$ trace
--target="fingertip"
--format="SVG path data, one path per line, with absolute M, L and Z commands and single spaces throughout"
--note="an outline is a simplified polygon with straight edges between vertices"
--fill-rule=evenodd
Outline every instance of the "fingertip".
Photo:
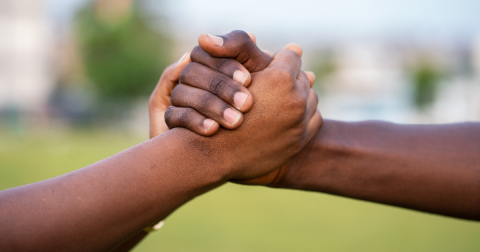
M 192 62 L 190 55 L 191 55 L 191 51 L 187 51 L 177 62 L 177 66 L 175 67 L 181 67 L 183 69 L 184 66 L 191 62 Z
M 203 130 L 205 136 L 210 136 L 214 134 L 218 131 L 219 127 L 219 123 L 211 119 L 208 118 L 203 121 L 204 132 Z
M 284 49 L 286 50 L 290 50 L 294 51 L 301 57 L 302 57 L 303 51 L 303 50 L 299 45 L 294 43 L 291 43 L 287 45 Z
M 251 83 L 252 79 L 251 75 L 249 72 L 248 76 L 243 85 L 245 87 L 249 87 Z
M 251 79 L 250 74 L 249 72 L 245 70 L 246 71 L 239 70 L 235 70 L 232 77 L 233 77 L 234 80 L 238 82 L 244 86 L 249 78 Z
M 247 33 L 251 39 L 252 39 L 255 44 L 256 44 L 256 38 L 254 34 L 250 32 L 247 32 Z
M 262 50 L 263 52 L 269 56 L 272 56 L 271 52 L 267 50 Z
M 176 63 L 172 65 L 173 67 L 173 69 L 167 73 L 171 76 L 169 76 L 168 79 L 174 82 L 178 81 L 179 78 L 181 73 L 185 67 L 188 63 L 192 62 L 190 56 L 191 52 L 189 51 L 183 54 L 183 55 Z
M 228 108 L 224 110 L 223 117 L 225 120 L 225 124 L 223 124 L 224 127 L 228 129 L 234 129 L 241 125 L 243 121 L 243 113 L 237 110 L 229 108 Z
M 316 79 L 316 78 L 315 74 L 311 71 L 304 71 L 308 79 L 310 84 L 310 88 L 312 88 L 314 83 Z
M 203 51 L 208 52 L 212 50 L 217 47 L 212 45 L 211 41 L 206 33 L 202 33 L 199 37 L 198 40 L 198 44 Z
M 234 96 L 234 102 L 236 105 L 238 110 L 243 113 L 244 113 L 250 110 L 253 105 L 253 97 L 247 88 L 246 90 L 245 90 L 241 92 L 237 92 Z M 245 95 L 242 97 L 238 97 L 239 94 Z M 238 106 L 237 104 L 238 102 L 239 104 Z

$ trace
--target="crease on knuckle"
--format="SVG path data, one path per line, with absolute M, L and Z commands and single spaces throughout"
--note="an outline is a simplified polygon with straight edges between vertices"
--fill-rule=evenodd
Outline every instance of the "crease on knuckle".
M 213 102 L 212 95 L 209 93 L 207 93 L 207 95 L 201 97 L 199 104 L 200 109 L 203 111 L 207 110 L 213 106 L 211 106 L 212 100 Z
M 181 108 L 179 113 L 178 114 L 177 123 L 179 124 L 176 126 L 183 126 L 181 127 L 188 125 L 189 120 L 189 116 L 191 113 L 192 108 Z
M 224 90 L 226 83 L 225 79 L 219 76 L 215 76 L 212 80 L 210 84 L 209 91 L 212 93 L 216 94 L 220 94 Z
M 227 59 L 221 59 L 217 61 L 214 67 L 214 69 L 220 72 L 222 72 L 221 70 L 226 66 L 224 65 L 228 65 L 229 60 Z

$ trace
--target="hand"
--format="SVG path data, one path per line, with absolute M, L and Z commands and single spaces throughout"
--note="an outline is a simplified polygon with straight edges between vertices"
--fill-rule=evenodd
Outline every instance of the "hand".
M 230 179 L 250 179 L 265 175 L 277 169 L 281 166 L 304 146 L 322 125 L 322 119 L 317 110 L 317 97 L 314 91 L 310 89 L 310 83 L 306 74 L 300 70 L 301 62 L 299 55 L 290 50 L 281 50 L 275 56 L 268 68 L 260 72 L 252 74 L 252 82 L 249 88 L 255 99 L 255 104 L 245 116 L 242 126 L 234 131 L 220 129 L 217 135 L 210 138 L 202 138 L 201 148 L 206 151 L 206 155 L 213 157 L 221 156 L 230 158 L 211 161 L 220 162 L 226 167 L 235 167 L 225 175 Z M 200 73 L 194 68 L 185 68 L 181 75 L 187 80 L 192 80 Z M 192 95 L 191 100 L 203 97 Z M 204 85 L 209 86 L 208 80 Z M 215 155 L 218 151 L 223 154 Z
M 199 134 L 207 136 L 215 134 L 219 128 L 219 122 L 225 127 L 231 129 L 237 128 L 243 122 L 243 116 L 242 112 L 248 111 L 252 104 L 252 97 L 247 89 L 241 87 L 241 85 L 247 88 L 251 81 L 251 76 L 249 72 L 243 65 L 232 59 L 222 59 L 214 58 L 205 53 L 201 48 L 197 46 L 193 50 L 191 55 L 187 52 L 179 61 L 166 68 L 150 98 L 149 103 L 150 131 L 150 139 L 165 132 L 169 129 L 165 121 L 165 114 L 168 108 L 169 118 L 169 124 L 171 128 L 176 127 L 182 127 L 187 128 Z M 212 115 L 212 112 L 207 112 L 203 115 L 190 108 L 185 108 L 179 109 L 172 107 L 171 98 L 173 89 L 178 85 L 180 78 L 180 74 L 185 67 L 191 62 L 191 56 L 196 58 L 198 63 L 202 63 L 211 67 L 224 75 L 212 76 L 211 69 L 202 69 L 210 73 L 211 81 L 217 81 L 210 91 L 226 101 L 230 101 L 230 105 L 234 106 L 235 109 L 223 102 L 218 101 L 218 98 L 211 98 L 215 101 L 209 101 L 208 97 L 205 98 L 203 105 L 216 104 L 215 108 L 222 110 L 223 117 Z M 242 96 L 238 97 L 238 95 L 236 100 L 245 103 L 240 107 L 235 104 L 235 95 L 228 97 L 218 92 L 226 92 L 224 85 L 228 86 L 230 92 L 243 91 L 242 93 L 247 94 L 247 99 L 244 100 Z M 188 104 L 189 100 L 183 96 L 173 98 L 174 104 L 181 105 Z M 176 93 L 181 94 L 180 90 L 191 91 L 192 89 L 188 87 L 180 87 Z M 264 61 L 265 67 L 272 61 L 270 57 Z M 196 65 L 191 65 L 190 68 L 197 68 L 202 66 Z M 231 108 L 227 111 L 228 118 L 224 112 L 227 108 Z M 231 119 L 233 117 L 234 121 L 228 122 L 227 118 Z M 226 76 L 231 78 L 237 82 L 230 81 Z M 240 113 L 240 118 L 234 118 Z M 216 121 L 211 120 L 208 117 L 216 119 Z M 253 34 L 249 35 L 254 39 Z
M 199 39 L 199 45 L 192 50 L 191 57 L 193 63 L 187 65 L 185 71 L 197 72 L 194 78 L 190 79 L 180 77 L 180 84 L 172 94 L 171 101 L 174 106 L 169 108 L 165 117 L 170 128 L 181 127 L 189 129 L 199 134 L 207 136 L 213 135 L 218 129 L 210 118 L 220 123 L 224 128 L 233 129 L 238 128 L 243 120 L 243 112 L 247 112 L 252 105 L 252 97 L 246 89 L 239 85 L 249 86 L 251 79 L 249 71 L 254 72 L 265 69 L 272 60 L 269 53 L 260 50 L 255 43 L 255 37 L 242 31 L 234 31 L 222 37 L 202 34 Z M 297 44 L 289 44 L 285 49 L 292 50 L 301 56 L 303 51 Z M 315 78 L 312 72 L 306 73 L 312 87 Z M 215 55 L 229 58 L 218 58 L 210 56 L 206 51 Z
M 152 138 L 168 131 L 168 127 L 165 122 L 164 117 L 166 111 L 169 106 L 171 106 L 170 97 L 173 90 L 178 83 L 180 74 L 186 65 L 191 62 L 190 55 L 189 51 L 180 58 L 180 60 L 169 66 L 165 69 L 160 78 L 153 92 L 150 97 L 149 102 L 150 135 L 151 139 Z M 211 127 L 214 128 L 215 124 Z M 218 123 L 216 126 L 218 127 Z
M 193 62 L 198 62 L 213 69 L 220 69 L 220 66 L 225 69 L 234 69 L 238 68 L 238 63 L 229 59 L 221 58 L 216 58 L 211 56 L 204 51 L 207 51 L 215 55 L 240 59 L 245 63 L 245 67 L 249 70 L 254 70 L 262 69 L 271 62 L 271 58 L 268 53 L 265 53 L 256 47 L 255 42 L 255 37 L 251 34 L 247 35 L 246 33 L 239 31 L 235 31 L 221 37 L 202 34 L 199 39 L 199 43 L 200 47 L 196 47 L 192 52 L 191 57 Z M 270 185 L 278 175 L 283 173 L 286 168 L 286 166 L 281 169 L 276 170 L 269 174 L 252 180 L 237 180 L 236 183 Z M 302 54 L 302 50 L 298 45 L 290 44 L 285 49 L 295 51 L 300 57 Z M 201 92 L 196 93 L 190 93 L 190 99 L 205 100 L 205 95 Z M 193 107 L 198 111 L 206 115 L 216 113 L 213 111 L 208 111 L 210 107 Z M 306 72 L 309 81 L 310 87 L 314 84 L 315 77 L 312 72 Z M 172 121 L 180 121 L 175 118 L 176 114 L 168 114 L 166 118 Z M 175 125 L 191 129 L 188 125 L 179 125 L 178 123 Z M 193 67 L 192 69 L 185 69 L 184 73 L 194 71 Z M 188 108 L 176 108 L 178 111 L 185 110 Z M 205 90 L 211 90 L 211 88 L 202 88 Z M 219 39 L 223 40 L 221 42 L 215 41 Z M 184 116 L 182 121 L 187 121 Z M 222 47 L 217 47 L 220 43 Z M 216 117 L 221 115 L 219 112 Z M 219 52 L 216 52 L 220 49 L 223 49 Z M 227 72 L 222 69 L 221 72 Z M 195 75 L 193 72 L 191 75 Z M 211 118 L 216 118 L 211 116 Z

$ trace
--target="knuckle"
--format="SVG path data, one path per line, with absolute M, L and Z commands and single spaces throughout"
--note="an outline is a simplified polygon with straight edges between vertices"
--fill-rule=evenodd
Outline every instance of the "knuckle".
M 169 129 L 172 129 L 170 128 L 175 127 L 175 108 L 173 106 L 169 106 L 165 112 L 164 116 L 165 122 L 167 125 Z
M 174 88 L 171 94 L 170 100 L 172 105 L 173 105 L 177 106 L 180 101 L 182 90 L 184 86 L 181 84 L 180 84 L 176 87 Z
M 209 91 L 213 93 L 219 95 L 217 94 L 223 93 L 224 89 L 225 91 L 225 87 L 227 84 L 226 79 L 222 76 L 217 75 L 212 78 L 209 88 Z
M 195 70 L 197 66 L 198 63 L 194 62 L 189 62 L 184 68 L 180 74 L 179 78 L 179 82 L 182 83 L 184 83 L 188 81 L 188 79 L 190 76 L 195 74 Z
M 189 119 L 189 115 L 191 111 L 190 110 L 192 109 L 188 108 L 181 108 L 179 109 L 178 118 L 178 124 L 182 126 L 184 126 L 188 123 Z
M 283 67 L 278 70 L 280 70 L 277 75 L 277 76 L 283 85 L 293 85 L 296 78 L 293 72 L 290 68 L 286 67 Z
M 297 114 L 295 115 L 302 114 L 302 116 L 307 107 L 307 100 L 303 97 L 300 95 L 293 95 L 290 100 L 289 105 L 289 106 L 293 113 Z
M 191 68 L 191 64 L 193 63 L 188 63 L 184 68 L 180 74 L 179 79 L 179 83 L 184 83 L 187 78 L 189 72 Z
M 208 109 L 212 107 L 213 98 L 211 94 L 207 92 L 206 92 L 204 96 L 202 96 L 200 100 L 198 105 L 202 111 L 208 110 Z
M 204 52 L 200 47 L 200 46 L 196 45 L 198 46 L 195 46 L 191 52 L 190 56 L 191 60 L 195 62 L 199 60 L 204 53 Z
M 249 43 L 251 40 L 250 36 L 244 31 L 240 30 L 234 30 L 236 31 L 232 31 L 232 33 L 235 39 L 241 43 L 239 44 L 242 44 Z
M 218 59 L 215 63 L 214 69 L 218 71 L 222 72 L 221 69 L 223 69 L 227 64 L 228 66 L 229 59 Z
M 300 57 L 295 51 L 291 50 L 283 50 L 283 53 L 287 54 L 289 57 L 300 59 Z

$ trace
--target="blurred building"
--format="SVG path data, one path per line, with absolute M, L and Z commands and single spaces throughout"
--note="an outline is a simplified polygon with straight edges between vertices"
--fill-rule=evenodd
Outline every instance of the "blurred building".
M 453 77 L 443 83 L 439 92 L 436 100 L 432 108 L 432 122 L 447 122 L 470 121 L 480 121 L 480 33 L 475 40 L 471 43 L 469 58 L 463 61 L 470 63 L 468 74 Z
M 402 62 L 398 56 L 398 52 L 391 50 L 386 46 L 379 42 L 371 42 L 350 41 L 336 45 L 334 49 L 335 61 L 335 71 L 330 74 L 325 80 L 325 95 L 321 98 L 320 107 L 324 115 L 328 118 L 351 121 L 370 119 L 376 119 L 401 122 L 407 120 L 407 113 L 410 107 L 408 102 L 409 86 L 406 80 L 405 74 L 402 70 Z
M 420 43 L 414 41 L 401 42 L 384 40 L 372 41 L 348 41 L 334 44 L 329 50 L 333 51 L 334 59 L 334 71 L 323 77 L 319 105 L 323 115 L 327 118 L 350 121 L 367 120 L 383 120 L 401 123 L 444 123 L 468 121 L 480 121 L 480 65 L 480 38 L 473 43 L 459 44 L 451 44 L 440 41 L 429 41 Z M 429 62 L 441 78 L 435 81 L 434 86 L 422 92 L 430 92 L 434 99 L 424 107 L 418 107 L 414 100 L 416 89 L 412 75 L 425 61 Z
M 42 113 L 45 109 L 48 103 L 48 98 L 54 86 L 55 80 L 55 74 L 53 60 L 54 41 L 53 37 L 52 24 L 47 13 L 45 0 L 0 0 L 0 111 L 10 110 L 19 111 L 30 113 Z

